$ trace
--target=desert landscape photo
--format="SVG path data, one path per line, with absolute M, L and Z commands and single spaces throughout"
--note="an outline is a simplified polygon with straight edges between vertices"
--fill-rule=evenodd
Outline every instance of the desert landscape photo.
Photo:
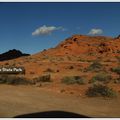
M 120 26 L 120 14 L 119 16 L 120 8 L 120 3 L 98 3 L 70 2 L 64 3 L 60 2 L 56 3 L 55 2 L 19 3 L 7 3 L 1 2 L 0 7 L 0 71 L 0 118 L 73 118 L 113 118 L 120 117 Z

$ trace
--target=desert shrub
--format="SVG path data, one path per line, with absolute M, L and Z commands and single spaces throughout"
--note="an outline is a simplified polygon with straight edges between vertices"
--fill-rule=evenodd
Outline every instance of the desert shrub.
M 120 77 L 116 79 L 114 81 L 115 84 L 120 84 Z
M 9 76 L 4 75 L 0 75 L 0 84 L 5 83 L 6 83 L 6 81 L 8 77 Z
M 43 72 L 53 72 L 55 71 L 50 68 L 48 68 Z
M 85 84 L 85 80 L 80 76 L 66 76 L 64 77 L 63 77 L 61 82 L 65 84 L 69 84 L 67 85 L 72 84 L 82 84 L 80 85 Z
M 30 84 L 30 81 L 23 77 L 14 76 L 10 75 L 0 75 L 0 84 L 6 84 L 19 85 Z
M 116 92 L 114 91 L 112 91 L 114 90 L 104 85 L 98 84 L 94 84 L 93 86 L 89 87 L 87 91 L 86 90 L 86 95 L 90 97 L 100 97 L 98 96 L 107 97 L 115 97 L 116 96 Z
M 120 50 L 118 50 L 117 53 L 120 53 Z
M 74 69 L 74 67 L 73 66 L 69 66 L 68 69 Z
M 35 83 L 40 82 L 51 82 L 51 78 L 50 74 L 46 75 L 43 75 L 33 79 L 34 84 Z
M 90 71 L 98 71 L 102 68 L 102 64 L 100 62 L 96 61 L 95 61 L 85 70 Z
M 62 79 L 62 83 L 69 84 L 75 84 L 75 81 L 73 77 L 67 76 Z
M 91 62 L 93 60 L 86 60 L 86 62 Z
M 120 67 L 115 67 L 117 68 L 111 68 L 111 71 L 116 73 L 120 75 Z
M 109 83 L 112 78 L 113 77 L 109 74 L 105 73 L 98 73 L 97 75 L 93 76 L 93 77 L 90 82 L 93 83 L 97 81 L 105 83 Z
M 77 61 L 85 62 L 86 60 L 79 58 Z
M 93 56 L 97 55 L 96 54 L 92 52 L 89 52 L 88 55 Z

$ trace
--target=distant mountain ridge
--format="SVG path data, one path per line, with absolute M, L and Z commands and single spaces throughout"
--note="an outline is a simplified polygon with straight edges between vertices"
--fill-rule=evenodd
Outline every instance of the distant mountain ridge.
M 10 50 L 4 53 L 0 54 L 0 61 L 10 60 L 13 59 L 24 56 L 29 56 L 30 54 L 23 53 L 19 50 L 14 49 Z

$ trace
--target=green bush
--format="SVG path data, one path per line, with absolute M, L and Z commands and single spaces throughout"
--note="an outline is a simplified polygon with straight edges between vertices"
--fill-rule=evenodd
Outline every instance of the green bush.
M 35 83 L 40 82 L 51 82 L 51 78 L 50 74 L 46 75 L 43 75 L 33 79 L 34 84 Z
M 93 83 L 97 81 L 105 83 L 109 83 L 112 78 L 112 76 L 106 73 L 99 73 L 93 77 L 90 82 Z
M 91 88 L 90 86 L 86 92 L 86 95 L 90 97 L 101 97 L 99 96 L 106 97 L 115 97 L 116 96 L 116 92 L 114 91 L 112 91 L 114 90 L 104 85 L 98 84 L 96 85 L 95 83 Z
M 67 76 L 63 77 L 63 78 L 61 82 L 68 85 L 71 84 L 81 84 L 79 85 L 85 84 L 85 81 L 82 77 L 78 76 Z
M 30 84 L 30 81 L 23 77 L 20 77 L 12 75 L 0 75 L 0 84 L 6 84 L 19 85 Z
M 93 62 L 87 69 L 87 71 L 98 71 L 102 68 L 102 64 L 101 63 L 100 64 L 97 60 Z

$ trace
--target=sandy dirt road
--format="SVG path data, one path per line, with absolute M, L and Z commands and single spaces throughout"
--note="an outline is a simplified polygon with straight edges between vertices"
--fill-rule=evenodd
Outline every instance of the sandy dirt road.
M 79 114 L 86 115 L 92 117 L 120 117 L 120 98 L 109 99 L 97 98 L 83 98 L 71 95 L 67 95 L 60 93 L 49 91 L 42 88 L 35 87 L 31 86 L 18 86 L 4 85 L 0 85 L 0 117 L 13 117 L 19 115 L 30 113 L 41 112 L 47 111 L 58 110 L 64 111 L 77 113 Z

